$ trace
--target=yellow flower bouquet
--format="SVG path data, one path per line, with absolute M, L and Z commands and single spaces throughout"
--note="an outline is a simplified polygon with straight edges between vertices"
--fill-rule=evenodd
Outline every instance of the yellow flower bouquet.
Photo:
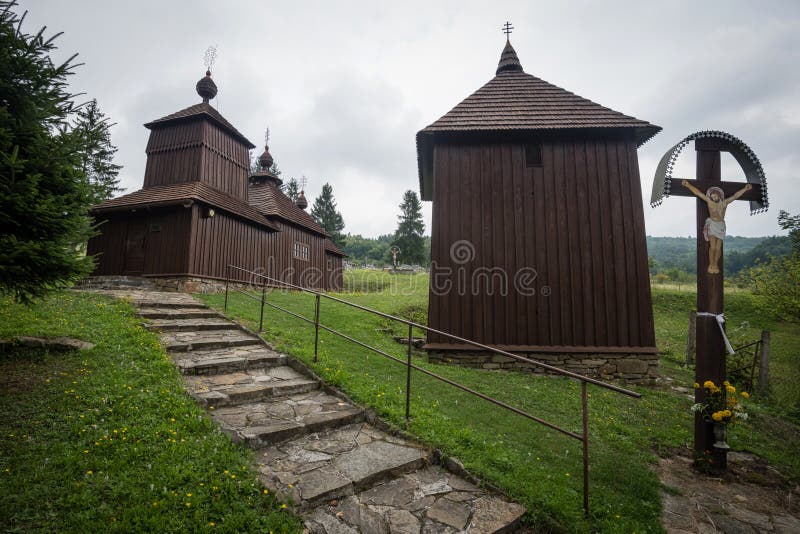
M 746 392 L 742 392 L 737 395 L 737 389 L 726 380 L 719 386 L 709 379 L 701 384 L 696 382 L 694 385 L 695 389 L 704 389 L 706 393 L 705 402 L 692 404 L 691 411 L 700 414 L 705 420 L 710 422 L 731 424 L 738 420 L 746 420 L 748 415 L 741 399 L 748 399 L 750 395 Z

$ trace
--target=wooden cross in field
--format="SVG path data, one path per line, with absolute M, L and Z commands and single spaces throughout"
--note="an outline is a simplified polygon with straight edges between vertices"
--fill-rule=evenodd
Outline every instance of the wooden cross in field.
M 722 317 L 724 306 L 723 280 L 724 276 L 722 246 L 725 235 L 724 216 L 726 206 L 736 200 L 748 200 L 753 213 L 764 211 L 768 208 L 765 177 L 757 157 L 743 142 L 724 132 L 710 131 L 693 134 L 676 145 L 663 157 L 656 172 L 651 205 L 656 206 L 668 195 L 696 197 L 697 229 L 697 332 L 695 381 L 700 384 L 709 379 L 719 386 L 726 378 L 726 354 L 728 350 Z M 726 449 L 714 449 L 714 438 L 712 424 L 705 421 L 699 413 L 695 415 L 694 436 L 694 449 L 699 458 L 711 454 L 714 470 L 721 472 L 727 469 Z M 690 141 L 694 141 L 697 154 L 695 181 L 671 177 L 672 168 L 679 153 Z M 745 172 L 748 182 L 744 183 L 721 180 L 721 151 L 730 152 Z M 696 390 L 696 402 L 704 402 L 705 391 L 701 388 Z

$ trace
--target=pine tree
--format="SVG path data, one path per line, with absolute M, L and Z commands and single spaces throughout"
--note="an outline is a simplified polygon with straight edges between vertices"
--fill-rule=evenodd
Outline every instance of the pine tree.
M 398 217 L 398 225 L 392 245 L 400 248 L 401 252 L 398 261 L 407 264 L 414 264 L 421 265 L 425 263 L 426 258 L 424 233 L 425 227 L 421 211 L 421 203 L 416 192 L 409 190 L 404 193 L 402 202 L 400 206 L 401 213 Z
M 93 99 L 86 105 L 77 110 L 77 119 L 74 129 L 78 135 L 82 136 L 82 148 L 79 153 L 82 163 L 81 169 L 85 175 L 92 197 L 92 203 L 96 204 L 112 197 L 115 193 L 120 191 L 118 175 L 121 167 L 112 161 L 118 149 L 110 143 L 110 124 L 98 107 L 96 99 Z
M 282 174 L 282 172 L 278 166 L 274 161 L 272 165 L 269 169 L 270 172 L 274 175 L 278 177 Z
M 331 184 L 325 183 L 320 194 L 315 200 L 311 212 L 312 217 L 330 234 L 333 241 L 338 247 L 343 247 L 346 239 L 342 233 L 345 225 L 341 214 L 337 210 Z
M 294 202 L 296 202 L 300 192 L 300 188 L 299 183 L 295 178 L 290 178 L 287 182 L 282 185 L 282 190 L 286 196 L 290 198 Z
M 86 151 L 85 135 L 73 127 L 79 108 L 66 88 L 67 77 L 72 74 L 74 55 L 61 65 L 55 65 L 49 55 L 56 47 L 53 42 L 57 35 L 47 39 L 43 36 L 44 28 L 35 35 L 23 34 L 21 18 L 12 11 L 15 3 L 3 2 L 0 6 L 0 146 L 0 280 L 0 293 L 10 294 L 24 303 L 42 295 L 48 290 L 69 285 L 89 273 L 93 267 L 92 259 L 80 252 L 93 231 L 88 213 L 92 196 L 83 168 L 81 154 Z

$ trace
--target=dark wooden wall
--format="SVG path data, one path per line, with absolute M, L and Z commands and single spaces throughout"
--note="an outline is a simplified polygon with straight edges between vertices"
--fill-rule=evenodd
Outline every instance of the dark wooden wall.
M 326 268 L 325 273 L 326 285 L 325 289 L 333 291 L 340 291 L 343 286 L 343 258 L 334 254 L 326 253 Z
M 297 285 L 312 288 L 327 289 L 325 273 L 326 265 L 325 260 L 324 237 L 283 221 L 275 221 L 281 230 L 274 235 L 276 253 L 268 268 L 269 276 Z M 294 242 L 302 243 L 309 246 L 309 260 L 294 258 Z
M 253 271 L 262 272 L 266 270 L 271 258 L 276 255 L 276 232 L 243 220 L 236 218 L 218 210 L 214 217 L 204 217 L 205 209 L 196 203 L 192 208 L 192 221 L 191 232 L 186 234 L 186 239 L 190 241 L 189 267 L 188 274 L 195 276 L 223 279 L 226 277 L 226 269 L 229 264 Z M 250 279 L 240 272 L 232 271 L 230 277 L 242 280 Z
M 434 170 L 431 291 L 429 305 L 429 326 L 486 343 L 536 350 L 579 351 L 596 348 L 652 351 L 655 346 L 637 149 L 634 139 L 587 140 L 542 140 L 542 166 L 527 167 L 524 141 L 480 144 L 437 144 L 434 149 Z M 496 277 L 491 295 L 485 280 L 473 295 L 475 273 L 490 268 L 501 268 L 507 281 L 507 296 L 501 294 L 501 284 Z M 515 275 L 523 268 L 536 269 L 536 280 L 530 287 L 536 294 L 526 296 L 515 288 Z M 461 264 L 450 259 L 452 245 L 462 239 L 474 246 L 474 260 Z M 435 272 L 452 269 L 450 290 L 436 290 Z M 428 337 L 433 347 L 452 342 L 437 336 Z
M 169 184 L 199 181 L 209 184 L 241 200 L 247 200 L 247 179 L 249 168 L 248 147 L 211 122 L 196 120 L 182 123 L 171 123 L 151 131 L 146 151 L 147 159 L 144 182 L 144 188 Z
M 196 203 L 189 209 L 181 207 L 148 211 L 142 213 L 120 212 L 105 215 L 102 221 L 101 234 L 90 239 L 87 252 L 92 255 L 102 251 L 97 257 L 94 275 L 193 276 L 220 279 L 225 279 L 227 265 L 233 265 L 306 287 L 325 289 L 341 289 L 341 276 L 328 276 L 327 257 L 332 257 L 341 272 L 341 258 L 325 254 L 323 237 L 293 225 L 282 222 L 277 223 L 282 231 L 276 232 L 232 216 L 219 209 L 214 217 L 204 217 L 206 211 L 200 203 Z M 145 227 L 141 254 L 144 262 L 132 272 L 130 248 L 138 245 L 128 243 L 132 229 Z M 299 242 L 309 246 L 309 260 L 293 258 L 294 242 Z M 234 270 L 230 275 L 238 280 L 250 281 L 250 276 Z M 331 279 L 338 285 L 331 286 Z
M 111 218 L 97 218 L 95 222 L 99 224 L 98 230 L 100 234 L 89 239 L 87 247 L 87 254 L 95 257 L 95 264 L 94 275 L 119 275 L 124 273 L 124 264 L 127 229 L 127 219 L 119 217 Z
M 87 251 L 89 255 L 97 254 L 94 275 L 119 275 L 164 274 L 185 273 L 188 265 L 189 245 L 188 235 L 191 223 L 191 210 L 179 207 L 171 209 L 163 209 L 141 212 L 123 212 L 107 215 L 101 219 L 100 234 L 89 240 Z M 131 259 L 135 254 L 134 247 L 141 247 L 142 262 L 133 267 Z M 142 241 L 133 242 L 132 229 L 143 229 Z

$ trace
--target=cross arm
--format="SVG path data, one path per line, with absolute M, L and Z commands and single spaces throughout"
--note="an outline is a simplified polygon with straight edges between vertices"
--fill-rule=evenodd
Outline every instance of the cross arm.
M 687 179 L 685 180 L 704 193 L 711 187 L 715 186 L 722 189 L 726 198 L 729 198 L 735 193 L 744 187 L 747 183 L 726 181 L 714 182 L 707 182 Z M 672 177 L 669 192 L 669 196 L 681 196 L 694 197 L 695 195 L 681 184 L 683 178 Z M 752 189 L 744 193 L 738 200 L 761 202 L 762 198 L 762 185 L 757 183 L 751 183 Z

